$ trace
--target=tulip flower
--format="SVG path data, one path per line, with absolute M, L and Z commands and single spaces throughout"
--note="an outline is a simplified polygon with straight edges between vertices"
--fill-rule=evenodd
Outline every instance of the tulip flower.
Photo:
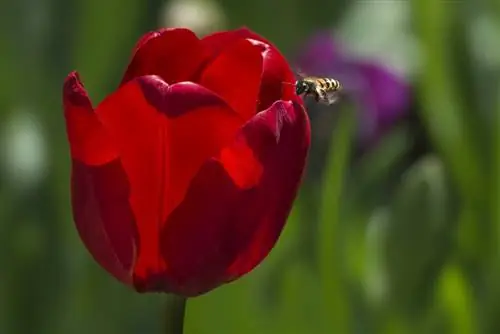
M 302 52 L 297 56 L 297 65 L 308 74 L 334 77 L 341 81 L 347 92 L 352 96 L 359 107 L 360 114 L 359 118 L 360 126 L 358 131 L 360 143 L 366 145 L 373 144 L 396 122 L 408 113 L 410 102 L 410 89 L 408 83 L 392 71 L 385 65 L 374 61 L 358 60 L 352 55 L 345 51 L 329 32 L 321 32 L 312 36 L 301 48 Z
M 94 108 L 78 75 L 73 71 L 66 79 L 63 90 L 64 112 L 72 162 L 71 193 L 74 220 L 81 239 L 96 261 L 115 278 L 141 292 L 168 292 L 186 297 L 197 296 L 236 279 L 249 272 L 265 258 L 274 246 L 285 224 L 301 181 L 310 141 L 309 120 L 301 101 L 295 94 L 292 85 L 282 85 L 294 81 L 294 75 L 285 59 L 271 43 L 247 29 L 219 32 L 200 39 L 188 29 L 165 29 L 144 35 L 135 46 L 132 58 L 119 87 Z

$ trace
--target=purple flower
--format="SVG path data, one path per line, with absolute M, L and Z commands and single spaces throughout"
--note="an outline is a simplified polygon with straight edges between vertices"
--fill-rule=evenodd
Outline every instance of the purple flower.
M 321 32 L 309 39 L 302 48 L 303 52 L 297 56 L 297 63 L 300 69 L 309 75 L 326 76 L 335 78 L 341 81 L 345 89 L 359 106 L 360 118 L 359 138 L 362 145 L 373 144 L 397 121 L 408 113 L 410 101 L 410 91 L 408 83 L 394 73 L 385 66 L 374 61 L 363 61 L 357 60 L 351 55 L 342 52 L 345 48 L 334 40 L 333 36 L 327 32 Z

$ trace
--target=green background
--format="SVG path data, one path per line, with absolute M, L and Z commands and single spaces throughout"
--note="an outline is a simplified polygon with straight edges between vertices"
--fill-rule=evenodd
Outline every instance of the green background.
M 357 111 L 346 104 L 327 110 L 313 118 L 313 132 L 320 123 L 331 122 L 331 131 L 313 136 L 311 159 L 325 159 L 320 175 L 308 174 L 281 240 L 263 264 L 242 279 L 188 302 L 186 334 L 345 333 L 500 333 L 500 181 L 497 174 L 500 166 L 500 4 L 499 0 L 386 0 L 373 1 L 219 0 L 219 17 L 210 28 L 234 28 L 245 25 L 274 42 L 291 60 L 307 37 L 323 28 L 336 33 L 352 45 L 353 55 L 383 60 L 395 66 L 410 80 L 415 98 L 411 107 L 420 126 L 414 128 L 414 119 L 399 123 L 375 146 L 360 156 L 353 153 Z M 77 69 L 95 104 L 115 88 L 129 59 L 131 49 L 142 33 L 165 25 L 162 12 L 169 2 L 133 0 L 7 0 L 0 2 L 0 334 L 102 334 L 161 333 L 166 295 L 154 294 L 139 295 L 116 281 L 95 264 L 78 238 L 72 220 L 69 201 L 69 157 L 61 106 L 61 89 L 64 78 L 72 69 Z M 414 151 L 423 140 L 425 149 Z M 326 153 L 318 149 L 326 141 Z

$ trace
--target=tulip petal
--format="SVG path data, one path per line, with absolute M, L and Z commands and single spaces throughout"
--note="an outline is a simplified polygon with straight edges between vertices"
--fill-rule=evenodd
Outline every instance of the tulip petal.
M 233 139 L 243 121 L 225 102 L 202 87 L 193 83 L 181 83 L 170 86 L 157 76 L 146 76 L 132 80 L 106 99 L 96 110 L 99 119 L 110 134 L 120 153 L 120 159 L 130 185 L 130 203 L 137 225 L 140 242 L 137 261 L 134 270 L 134 283 L 138 289 L 161 289 L 163 282 L 154 280 L 154 274 L 165 270 L 165 265 L 159 251 L 159 234 L 163 224 L 170 213 L 183 199 L 191 181 L 205 161 Z
M 300 182 L 310 141 L 310 132 L 308 119 L 301 105 L 291 102 L 278 101 L 267 110 L 258 114 L 244 126 L 232 144 L 225 147 L 219 154 L 204 165 L 193 180 L 183 201 L 169 216 L 162 233 L 161 249 L 168 265 L 165 276 L 169 281 L 169 291 L 189 296 L 195 296 L 206 292 L 249 271 L 264 259 L 275 243 L 280 234 L 289 213 Z
M 265 110 L 271 106 L 275 101 L 280 100 L 288 101 L 296 99 L 294 83 L 295 83 L 295 76 L 283 55 L 271 44 L 267 44 L 259 40 L 251 39 L 247 39 L 250 41 L 258 48 L 263 56 L 264 63 L 263 67 L 259 97 L 259 110 Z
M 63 90 L 63 103 L 67 134 L 70 145 L 71 157 L 90 165 L 100 165 L 111 161 L 117 157 L 117 153 L 104 129 L 94 113 L 92 105 L 87 93 L 83 85 L 80 81 L 77 71 L 69 74 L 64 83 Z
M 71 72 L 64 82 L 63 96 L 64 112 L 72 159 L 72 204 L 73 214 L 78 233 L 86 247 L 98 263 L 111 274 L 124 283 L 131 283 L 130 269 L 135 258 L 136 235 L 134 228 L 133 219 L 127 204 L 127 183 L 117 159 L 118 154 L 104 128 L 93 111 L 91 103 L 85 90 L 76 72 Z M 119 221 L 120 227 L 115 226 Z M 120 233 L 115 232 L 120 229 Z
M 96 261 L 107 271 L 119 280 L 126 284 L 132 284 L 131 270 L 136 259 L 138 241 L 137 232 L 133 215 L 128 200 L 130 191 L 127 179 L 119 160 L 114 161 L 100 166 L 92 166 L 86 165 L 74 159 L 72 165 L 72 204 L 74 220 L 81 239 Z
M 276 100 L 293 100 L 296 98 L 295 93 L 295 89 L 293 85 L 295 81 L 295 76 L 290 67 L 285 57 L 279 51 L 273 43 L 245 27 L 235 30 L 237 35 L 248 40 L 252 41 L 254 45 L 259 46 L 261 52 L 264 58 L 264 64 L 260 95 L 260 110 L 264 110 L 270 107 Z
M 204 36 L 201 40 L 203 47 L 210 51 L 211 57 L 216 57 L 220 53 L 227 47 L 239 40 L 248 38 L 257 40 L 261 41 L 265 43 L 270 43 L 264 39 L 247 28 L 244 27 L 233 30 L 227 31 L 217 32 Z
M 179 28 L 173 29 L 164 29 L 154 33 L 149 33 L 139 40 L 133 58 L 128 67 L 121 84 L 123 85 L 134 78 L 147 75 L 158 75 L 166 82 L 170 84 L 183 81 L 189 81 L 191 77 L 198 69 L 205 59 L 204 50 L 197 37 L 194 33 L 187 29 Z
M 132 56 L 134 56 L 136 52 L 152 39 L 156 38 L 160 36 L 168 30 L 167 28 L 163 28 L 156 31 L 151 31 L 145 34 L 139 39 L 134 47 L 132 54 Z
M 247 132 L 246 136 L 254 151 L 258 153 L 259 158 L 263 163 L 266 173 L 259 187 L 260 192 L 259 196 L 262 206 L 267 206 L 268 210 L 256 229 L 253 242 L 241 253 L 228 269 L 226 273 L 228 281 L 234 280 L 250 271 L 264 259 L 274 246 L 289 215 L 301 181 L 305 166 L 310 144 L 310 126 L 309 119 L 303 106 L 296 102 L 283 103 L 283 108 L 277 103 L 272 105 L 259 121 L 260 128 L 266 128 L 274 131 L 277 140 L 272 149 L 268 148 L 266 143 L 258 140 L 259 126 Z
M 209 50 L 206 59 L 213 59 L 231 45 L 243 39 L 251 42 L 259 51 L 263 58 L 263 66 L 261 83 L 257 109 L 259 111 L 265 110 L 271 106 L 276 100 L 291 100 L 296 99 L 295 90 L 293 85 L 295 81 L 295 76 L 285 58 L 272 43 L 248 29 L 246 27 L 226 32 L 220 32 L 205 36 L 200 42 L 206 50 Z
M 199 82 L 203 86 L 211 90 L 222 97 L 229 105 L 241 115 L 243 119 L 248 120 L 256 113 L 256 104 L 260 87 L 260 82 L 262 70 L 262 58 L 259 51 L 249 42 L 245 40 L 240 40 L 227 48 L 214 59 L 204 70 Z

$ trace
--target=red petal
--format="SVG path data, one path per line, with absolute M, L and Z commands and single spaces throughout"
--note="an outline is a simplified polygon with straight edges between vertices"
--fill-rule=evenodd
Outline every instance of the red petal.
M 170 215 L 162 233 L 161 249 L 169 265 L 165 274 L 169 281 L 169 291 L 191 296 L 202 294 L 225 282 L 244 274 L 260 263 L 274 245 L 287 218 L 297 191 L 303 170 L 310 141 L 310 132 L 308 118 L 301 106 L 277 101 L 270 109 L 257 115 L 246 124 L 233 144 L 222 150 L 218 157 L 206 163 L 193 180 L 184 201 Z
M 233 30 L 235 34 L 236 34 L 241 37 L 239 38 L 251 39 L 263 42 L 264 43 L 270 45 L 274 47 L 272 43 L 268 40 L 261 36 L 257 34 L 248 28 L 244 26 L 243 27 Z
M 260 104 L 259 110 L 264 110 L 270 107 L 276 100 L 296 100 L 294 84 L 295 80 L 295 76 L 290 67 L 285 57 L 280 52 L 276 46 L 268 40 L 245 27 L 235 30 L 238 35 L 252 41 L 255 45 L 259 47 L 264 58 L 264 66 L 260 92 L 259 96 Z
M 183 199 L 191 180 L 205 161 L 232 139 L 244 121 L 221 100 L 202 87 L 192 83 L 183 83 L 170 86 L 155 76 L 146 76 L 131 81 L 105 100 L 96 110 L 99 118 L 116 143 L 120 153 L 120 158 L 130 184 L 130 202 L 138 228 L 140 243 L 137 262 L 134 269 L 134 280 L 138 288 L 148 290 L 160 288 L 163 282 L 156 280 L 154 276 L 165 269 L 165 264 L 159 252 L 159 232 L 168 215 Z
M 279 100 L 289 101 L 296 99 L 295 88 L 294 89 L 295 76 L 290 67 L 287 61 L 277 48 L 271 44 L 267 44 L 259 40 L 253 39 L 248 39 L 257 47 L 259 48 L 262 54 L 264 62 L 259 97 L 260 104 L 258 110 L 265 110 L 270 107 L 273 103 Z
M 67 77 L 64 83 L 63 90 L 63 98 L 64 114 L 66 121 L 66 127 L 72 158 L 73 158 L 90 165 L 100 165 L 111 161 L 117 157 L 117 152 L 110 141 L 108 136 L 95 114 L 87 93 L 82 83 L 81 83 L 77 72 L 72 72 Z
M 81 239 L 94 258 L 102 267 L 124 283 L 131 283 L 130 271 L 135 255 L 135 233 L 131 215 L 127 205 L 126 181 L 123 177 L 117 158 L 117 152 L 113 146 L 108 135 L 94 112 L 87 94 L 76 72 L 71 72 L 65 80 L 63 92 L 63 100 L 67 131 L 72 158 L 72 204 L 74 220 Z
M 206 59 L 202 68 L 211 62 L 222 52 L 227 48 L 232 46 L 233 44 L 246 38 L 246 32 L 250 30 L 246 29 L 240 29 L 228 31 L 217 32 L 207 35 L 200 40 L 200 44 L 204 47 Z
M 217 32 L 207 35 L 200 40 L 201 44 L 208 50 L 210 51 L 211 56 L 216 56 L 224 50 L 224 49 L 237 41 L 242 39 L 233 31 L 224 31 L 220 32 Z
M 243 39 L 251 41 L 252 43 L 261 53 L 264 60 L 259 98 L 258 111 L 264 110 L 270 107 L 275 101 L 282 100 L 294 100 L 296 97 L 294 88 L 295 76 L 285 58 L 273 44 L 261 36 L 246 28 L 241 28 L 231 31 L 214 33 L 205 37 L 200 41 L 203 47 L 210 51 L 206 59 L 212 59 L 215 57 L 229 46 Z
M 263 163 L 265 173 L 259 186 L 259 196 L 256 207 L 266 206 L 267 210 L 255 231 L 252 242 L 243 252 L 239 253 L 237 260 L 233 263 L 226 273 L 228 280 L 233 280 L 250 271 L 264 259 L 274 246 L 288 217 L 298 190 L 304 169 L 310 144 L 310 126 L 308 117 L 302 105 L 293 102 L 285 103 L 277 102 L 262 114 L 262 119 L 256 121 L 255 129 L 249 129 L 246 135 L 248 141 Z M 276 140 L 270 149 L 266 142 L 258 138 L 258 129 L 272 131 L 275 135 Z
M 221 52 L 227 47 L 239 40 L 243 39 L 250 38 L 264 42 L 269 43 L 258 35 L 252 32 L 248 28 L 244 27 L 237 29 L 228 31 L 216 32 L 205 36 L 200 41 L 204 47 L 209 50 L 212 56 L 216 56 Z
M 195 34 L 188 29 L 178 28 L 173 29 L 166 29 L 153 33 L 149 33 L 138 42 L 137 50 L 134 55 L 132 60 L 128 67 L 121 84 L 122 85 L 134 78 L 146 75 L 158 75 L 166 82 L 171 84 L 183 81 L 188 81 L 200 66 L 205 58 L 203 48 Z
M 262 57 L 256 48 L 249 42 L 245 40 L 240 40 L 228 47 L 211 63 L 204 70 L 199 82 L 203 86 L 211 90 L 222 97 L 229 105 L 241 115 L 244 120 L 250 119 L 256 112 L 256 104 L 260 87 L 260 81 L 262 69 Z
M 132 55 L 133 55 L 148 42 L 152 39 L 156 38 L 160 36 L 168 30 L 169 29 L 163 28 L 165 29 L 160 29 L 156 31 L 151 31 L 145 34 L 139 39 L 134 48 L 133 51 Z
M 129 185 L 119 159 L 101 166 L 89 166 L 73 159 L 72 168 L 72 204 L 74 220 L 81 239 L 96 261 L 107 271 L 119 280 L 127 284 L 132 284 L 131 271 L 136 258 L 138 239 L 133 215 L 128 202 L 129 194 Z

